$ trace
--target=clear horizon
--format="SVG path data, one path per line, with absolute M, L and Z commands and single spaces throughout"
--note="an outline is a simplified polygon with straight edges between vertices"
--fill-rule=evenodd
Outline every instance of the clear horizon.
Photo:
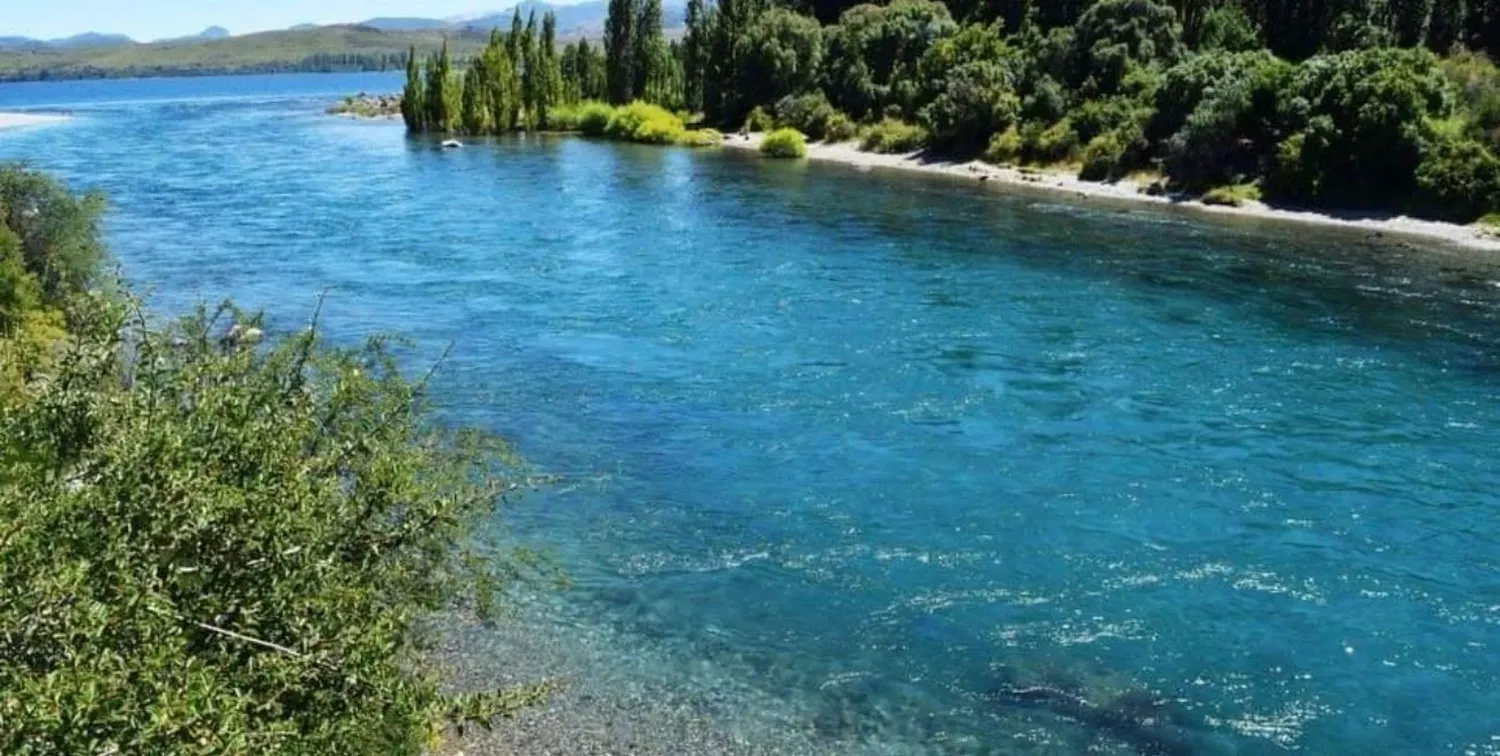
M 235 35 L 281 29 L 305 23 L 319 24 L 352 23 L 379 17 L 445 18 L 499 11 L 515 6 L 518 0 L 324 0 L 313 5 L 300 0 L 146 0 L 129 8 L 115 0 L 76 0 L 64 3 L 19 3 L 8 14 L 0 36 L 20 36 L 41 39 L 65 38 L 85 33 L 124 34 L 143 42 L 197 34 L 214 25 L 225 28 Z M 557 5 L 576 4 L 582 0 L 548 0 Z

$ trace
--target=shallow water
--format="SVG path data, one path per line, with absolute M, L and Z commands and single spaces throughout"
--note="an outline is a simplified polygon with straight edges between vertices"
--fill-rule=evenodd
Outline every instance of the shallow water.
M 1500 754 L 1500 268 L 1468 256 L 1286 226 L 1227 226 L 1154 210 L 1117 212 L 977 189 L 962 182 L 760 161 L 751 156 L 531 137 L 478 143 L 448 154 L 393 127 L 321 116 L 334 95 L 398 88 L 393 76 L 285 77 L 0 86 L 0 106 L 71 109 L 70 125 L 0 133 L 0 159 L 20 158 L 110 196 L 109 237 L 125 273 L 164 312 L 226 297 L 271 310 L 273 327 L 297 328 L 326 289 L 324 323 L 336 338 L 399 330 L 423 361 L 457 341 L 437 380 L 442 418 L 499 430 L 534 464 L 563 478 L 509 513 L 514 532 L 557 553 L 576 583 L 546 615 L 576 636 L 621 638 L 620 678 L 652 676 L 712 692 L 726 728 L 801 728 L 834 748 L 886 753 L 1166 753 L 1133 731 L 1002 695 L 1015 687 L 1046 684 L 1098 702 L 1139 687 L 1171 701 L 1149 730 L 1195 753 Z

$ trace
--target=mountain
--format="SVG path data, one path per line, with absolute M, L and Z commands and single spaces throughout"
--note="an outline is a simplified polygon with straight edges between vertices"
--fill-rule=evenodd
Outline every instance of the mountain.
M 228 29 L 220 26 L 210 26 L 196 36 L 200 39 L 225 39 L 232 36 Z
M 46 43 L 53 47 L 64 49 L 77 49 L 120 46 L 133 44 L 134 40 L 125 35 L 117 34 L 105 34 L 93 32 L 88 32 L 70 37 L 50 40 Z
M 445 28 L 449 25 L 444 20 L 415 17 L 376 17 L 360 23 L 357 25 L 384 31 L 413 31 L 439 29 Z
M 454 25 L 464 28 L 487 30 L 495 27 L 509 29 L 514 12 L 519 9 L 524 21 L 533 10 L 539 18 L 549 11 L 553 12 L 557 19 L 557 31 L 560 38 L 593 37 L 602 35 L 608 12 L 608 0 L 597 0 L 567 5 L 556 5 L 540 0 L 524 0 L 518 5 L 498 12 L 453 21 Z M 663 7 L 664 26 L 667 32 L 685 27 L 686 0 L 665 0 Z

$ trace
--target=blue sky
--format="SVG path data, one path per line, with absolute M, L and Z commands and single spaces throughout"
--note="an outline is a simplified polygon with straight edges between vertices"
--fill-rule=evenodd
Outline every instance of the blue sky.
M 8 7 L 0 17 L 0 35 L 19 35 L 40 38 L 57 38 L 89 31 L 126 34 L 140 41 L 194 34 L 211 25 L 223 26 L 235 34 L 283 28 L 301 23 L 323 24 L 358 21 L 378 16 L 418 16 L 442 18 L 504 9 L 515 4 L 515 0 L 3 0 Z M 563 0 L 566 5 L 577 0 Z

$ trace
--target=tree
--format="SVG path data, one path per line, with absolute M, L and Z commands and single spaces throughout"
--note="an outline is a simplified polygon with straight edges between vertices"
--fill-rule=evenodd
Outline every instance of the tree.
M 453 71 L 448 45 L 445 41 L 439 53 L 429 62 L 427 70 L 428 79 L 426 89 L 428 103 L 426 121 L 428 128 L 445 133 L 455 131 L 461 124 L 462 105 L 461 100 L 461 83 L 456 77 Z
M 1254 23 L 1239 5 L 1232 3 L 1227 3 L 1212 9 L 1205 14 L 1195 37 L 1197 49 L 1204 52 L 1213 51 L 1236 52 L 1255 50 L 1261 47 L 1259 32 Z
M 1373 48 L 1317 57 L 1301 63 L 1281 100 L 1282 127 L 1289 136 L 1280 144 L 1268 186 L 1273 195 L 1296 201 L 1355 208 L 1384 206 L 1408 198 L 1414 188 L 1414 174 L 1422 156 L 1423 145 L 1433 138 L 1434 122 L 1452 115 L 1448 83 L 1434 56 L 1424 49 Z
M 639 0 L 637 17 L 634 25 L 631 56 L 633 81 L 632 88 L 633 97 L 655 103 L 663 103 L 671 99 L 669 88 L 671 61 L 662 29 L 663 22 L 661 0 Z
M 545 96 L 544 91 L 542 63 L 540 59 L 540 50 L 537 37 L 537 18 L 534 10 L 530 13 L 520 44 L 522 60 L 522 96 L 525 126 L 529 129 L 537 129 L 543 127 L 543 112 L 546 106 L 541 102 Z
M 705 81 L 707 65 L 708 42 L 712 32 L 708 25 L 712 18 L 706 8 L 704 0 L 689 0 L 686 7 L 686 30 L 682 44 L 682 54 L 684 107 L 690 112 L 701 112 L 703 108 Z
M 913 116 L 920 87 L 916 71 L 919 62 L 931 45 L 955 32 L 957 27 L 943 4 L 926 0 L 895 0 L 886 6 L 860 5 L 845 12 L 838 25 L 825 31 L 824 84 L 829 98 L 838 108 L 857 118 L 876 116 L 891 108 Z
M 930 134 L 934 145 L 945 147 L 976 147 L 985 144 L 991 134 L 1010 126 L 1019 116 L 1021 103 L 1016 91 L 1015 55 L 1002 38 L 998 23 L 989 25 L 972 24 L 961 28 L 956 34 L 941 39 L 929 48 L 919 63 L 918 71 L 925 87 L 918 118 Z
M 488 72 L 485 68 L 483 55 L 472 60 L 469 68 L 463 77 L 462 100 L 462 120 L 465 132 L 476 135 L 491 132 L 489 103 L 485 99 L 487 92 L 484 81 L 488 78 Z
M 406 68 L 406 80 L 401 105 L 403 119 L 408 131 L 414 133 L 420 133 L 427 130 L 427 101 L 421 69 L 416 52 L 415 46 L 411 46 L 407 59 Z
M 1174 9 L 1153 0 L 1100 0 L 1081 15 L 1074 29 L 1071 80 L 1073 85 L 1091 95 L 1109 95 L 1118 92 L 1132 70 L 1143 67 L 1166 67 L 1176 63 L 1184 53 L 1180 27 Z
M 1432 11 L 1427 33 L 1426 43 L 1429 49 L 1439 54 L 1448 54 L 1462 39 L 1466 14 L 1465 0 L 1435 0 Z
M 624 104 L 634 99 L 636 81 L 634 57 L 634 48 L 636 37 L 635 26 L 638 19 L 635 0 L 609 0 L 604 39 L 608 96 L 611 103 Z
M 510 56 L 507 48 L 508 40 L 502 38 L 498 30 L 493 30 L 489 44 L 481 55 L 483 69 L 485 73 L 483 100 L 490 110 L 488 121 L 490 128 L 497 133 L 508 132 L 516 127 L 520 99 L 519 84 L 517 73 L 510 63 Z
M 561 70 L 555 43 L 556 37 L 556 18 L 554 12 L 548 11 L 543 18 L 541 38 L 538 43 L 537 61 L 539 66 L 537 101 L 538 115 L 537 122 L 546 126 L 549 122 L 549 113 L 564 99 Z
M 1425 40 L 1430 16 L 1433 10 L 1433 0 L 1385 0 L 1390 18 L 1390 27 L 1397 44 L 1404 47 L 1410 47 L 1423 44 Z
M 749 26 L 737 45 L 736 57 L 740 62 L 739 76 L 741 93 L 751 105 L 770 105 L 784 96 L 810 92 L 816 88 L 823 54 L 822 29 L 814 18 L 780 7 L 762 11 Z

